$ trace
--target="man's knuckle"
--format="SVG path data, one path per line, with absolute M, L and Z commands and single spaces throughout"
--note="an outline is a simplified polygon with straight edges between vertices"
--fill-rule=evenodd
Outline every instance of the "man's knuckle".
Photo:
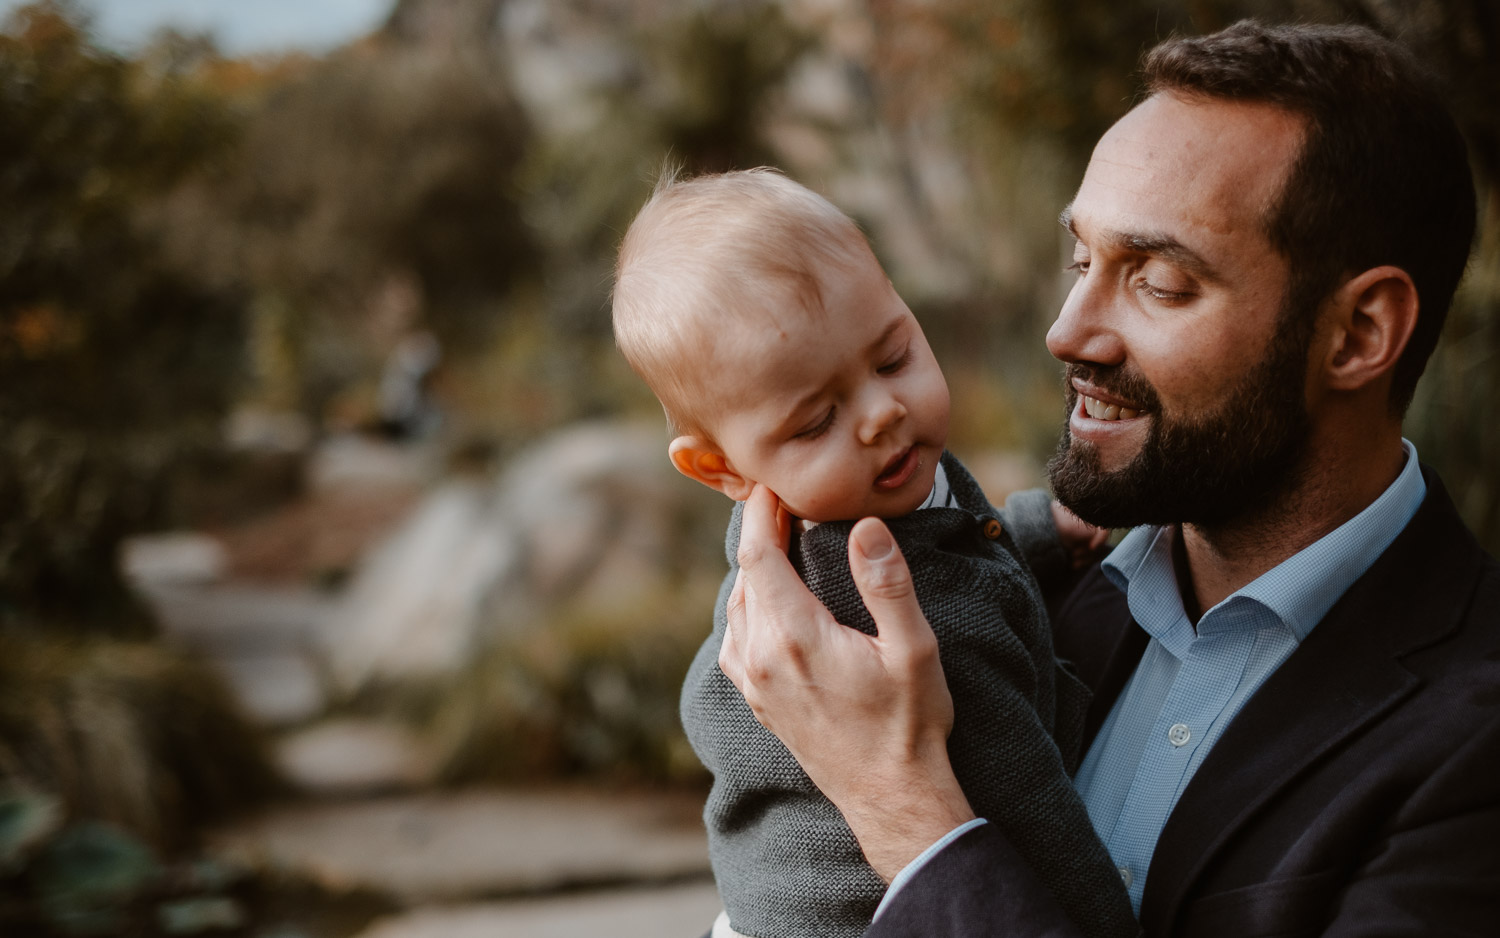
M 737 551 L 738 562 L 741 568 L 753 569 L 763 561 L 769 550 L 762 544 L 742 540 Z
M 774 679 L 776 671 L 774 657 L 763 654 L 758 654 L 750 658 L 745 664 L 744 671 L 749 682 L 763 686 L 768 684 Z
M 908 576 L 901 575 L 903 571 L 883 566 L 870 570 L 865 580 L 866 589 L 873 597 L 890 600 L 902 599 L 912 594 L 911 580 Z

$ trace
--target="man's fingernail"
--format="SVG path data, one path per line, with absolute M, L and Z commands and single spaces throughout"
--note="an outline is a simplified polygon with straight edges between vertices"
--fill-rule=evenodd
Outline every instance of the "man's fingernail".
M 868 560 L 879 561 L 888 556 L 894 547 L 894 543 L 886 527 L 879 523 L 857 525 L 853 531 L 853 536 L 862 555 Z

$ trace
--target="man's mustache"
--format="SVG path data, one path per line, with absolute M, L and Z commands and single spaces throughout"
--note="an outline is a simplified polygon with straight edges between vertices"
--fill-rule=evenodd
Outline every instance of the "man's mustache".
M 1071 363 L 1066 366 L 1065 380 L 1070 410 L 1078 395 L 1073 383 L 1077 379 L 1134 405 L 1136 409 L 1145 412 L 1159 412 L 1159 397 L 1152 384 L 1140 374 L 1123 366 L 1111 366 Z

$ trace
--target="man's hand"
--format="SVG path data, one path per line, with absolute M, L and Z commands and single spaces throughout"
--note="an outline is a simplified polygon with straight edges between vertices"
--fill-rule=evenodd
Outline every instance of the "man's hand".
M 850 537 L 849 560 L 855 583 L 879 630 L 874 638 L 838 624 L 800 580 L 786 557 L 790 520 L 771 491 L 757 485 L 744 509 L 738 559 L 741 568 L 728 604 L 728 628 L 719 657 L 720 668 L 742 692 L 759 721 L 782 740 L 813 781 L 844 815 L 872 866 L 887 882 L 933 842 L 975 816 L 952 773 L 945 745 L 953 720 L 952 702 L 940 664 L 935 636 L 918 607 L 907 566 L 886 527 L 877 519 L 860 520 Z

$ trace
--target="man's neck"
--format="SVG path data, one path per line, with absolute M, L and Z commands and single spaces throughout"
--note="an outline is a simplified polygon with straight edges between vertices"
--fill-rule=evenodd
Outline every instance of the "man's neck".
M 1350 520 L 1377 499 L 1398 476 L 1405 461 L 1398 428 L 1392 440 L 1356 453 L 1347 451 L 1344 459 L 1310 452 L 1303 469 L 1290 489 L 1260 511 L 1225 525 L 1207 526 L 1185 524 L 1178 526 L 1174 557 L 1185 610 L 1194 622 L 1208 609 Z

